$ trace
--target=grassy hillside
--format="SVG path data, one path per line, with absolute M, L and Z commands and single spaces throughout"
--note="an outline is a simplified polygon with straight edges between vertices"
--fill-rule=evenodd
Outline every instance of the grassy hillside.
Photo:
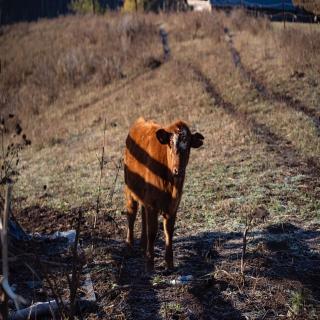
M 88 264 L 99 299 L 98 310 L 87 317 L 106 319 L 148 319 L 153 314 L 158 319 L 240 319 L 245 316 L 249 319 L 318 319 L 320 294 L 317 284 L 320 279 L 319 261 L 320 175 L 320 108 L 320 30 L 304 25 L 289 25 L 284 29 L 263 19 L 252 19 L 237 11 L 228 16 L 217 12 L 162 15 L 120 15 L 64 17 L 27 24 L 19 24 L 1 28 L 0 45 L 2 72 L 0 81 L 1 113 L 15 112 L 32 144 L 22 152 L 19 167 L 20 176 L 14 188 L 16 217 L 29 232 L 49 232 L 68 229 L 74 224 L 76 208 L 84 209 L 83 246 L 88 249 Z M 156 274 L 143 277 L 143 261 L 137 249 L 132 256 L 122 249 L 125 220 L 123 213 L 123 179 L 121 163 L 125 140 L 130 124 L 139 116 L 155 119 L 164 124 L 179 118 L 186 120 L 192 128 L 205 136 L 205 147 L 192 152 L 175 234 L 175 255 L 177 268 L 170 276 L 162 271 L 163 248 L 161 231 L 157 245 Z M 257 218 L 251 228 L 245 284 L 239 274 L 239 259 L 246 216 L 266 212 L 267 218 L 261 221 Z M 180 274 L 191 274 L 200 281 L 185 289 L 166 285 L 167 281 Z M 159 28 L 162 24 L 168 32 L 171 56 L 167 62 L 163 60 Z M 102 200 L 96 233 L 91 232 L 92 219 L 98 194 Z M 105 165 L 101 173 L 98 160 L 105 144 Z M 106 219 L 109 213 L 117 223 L 118 229 Z M 92 250 L 92 237 L 97 239 Z

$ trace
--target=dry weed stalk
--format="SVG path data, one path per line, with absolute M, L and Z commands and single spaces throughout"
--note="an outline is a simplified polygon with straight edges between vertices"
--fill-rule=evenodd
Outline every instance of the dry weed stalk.
M 242 240 L 242 251 L 240 265 L 240 271 L 242 279 L 243 285 L 244 287 L 245 283 L 245 259 L 247 247 L 247 237 L 248 233 L 252 227 L 262 222 L 264 222 L 269 215 L 269 212 L 263 207 L 259 207 L 250 213 L 246 212 L 245 223 L 245 227 L 243 231 Z
M 42 269 L 42 273 L 43 273 L 46 280 L 48 284 L 52 294 L 55 302 L 56 302 L 56 310 L 61 318 L 65 318 L 66 311 L 64 310 L 66 309 L 65 306 L 63 299 L 58 289 L 57 283 L 56 282 L 54 278 L 53 280 L 53 284 L 49 276 L 49 274 L 47 270 L 47 268 L 44 269 L 46 270 Z M 57 291 L 56 289 L 57 287 Z
M 106 128 L 106 118 L 104 122 L 103 135 L 103 144 L 101 152 L 101 157 L 99 158 L 97 157 L 99 162 L 99 166 L 100 172 L 98 186 L 98 193 L 96 203 L 94 220 L 93 225 L 93 229 L 97 228 L 96 227 L 97 222 L 101 207 L 101 187 L 103 175 L 103 170 L 107 162 L 105 158 L 105 150 Z M 108 200 L 106 204 L 107 207 L 110 208 L 112 204 L 114 193 L 115 195 L 115 188 L 119 175 L 120 170 L 122 166 L 122 159 L 119 159 L 117 163 L 115 163 L 116 170 L 116 174 L 108 195 Z M 108 220 L 112 221 L 115 225 L 118 230 L 118 225 L 115 220 L 115 218 L 110 215 L 107 216 Z
M 246 215 L 245 226 L 242 237 L 242 250 L 240 267 L 240 271 L 243 278 L 243 283 L 244 281 L 244 275 L 245 261 L 245 257 L 247 245 L 247 235 L 249 230 L 251 226 L 251 221 L 252 221 L 251 217 L 248 217 L 248 212 Z
M 80 232 L 82 217 L 82 211 L 80 208 L 78 215 L 76 234 L 74 244 L 72 250 L 73 257 L 72 258 L 72 275 L 71 280 L 68 278 L 70 293 L 70 319 L 73 320 L 76 313 L 76 297 L 77 291 L 79 288 L 80 280 L 80 276 L 83 264 L 82 261 L 80 261 L 78 253 L 78 246 L 79 242 Z
M 118 179 L 120 170 L 121 169 L 123 164 L 123 160 L 120 158 L 116 164 L 116 174 L 108 196 L 109 199 L 106 206 L 111 207 L 113 199 L 113 197 L 115 193 L 115 189 L 116 183 Z M 118 229 L 118 226 L 115 220 L 115 217 L 111 217 L 110 215 L 110 218 L 116 226 Z
M 103 173 L 104 165 L 106 164 L 105 157 L 105 145 L 106 125 L 106 119 L 104 120 L 103 135 L 103 144 L 101 154 L 101 158 L 98 158 L 100 171 L 98 187 L 98 193 L 96 201 L 96 208 L 93 225 L 93 229 L 95 229 L 99 212 L 100 212 L 100 204 L 101 190 L 101 186 Z

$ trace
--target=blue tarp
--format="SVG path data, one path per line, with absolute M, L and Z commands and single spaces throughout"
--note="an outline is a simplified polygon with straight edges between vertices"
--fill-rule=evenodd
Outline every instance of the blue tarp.
M 295 11 L 297 8 L 293 5 L 292 0 L 242 0 L 210 0 L 210 3 L 215 7 L 239 7 L 243 6 L 244 7 L 256 9 L 273 10 L 283 10 L 283 5 L 286 12 L 287 11 Z

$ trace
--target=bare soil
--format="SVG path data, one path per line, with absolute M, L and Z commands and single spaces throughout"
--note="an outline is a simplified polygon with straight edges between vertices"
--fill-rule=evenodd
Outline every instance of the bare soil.
M 183 233 L 179 230 L 174 242 L 175 259 L 176 268 L 171 273 L 165 270 L 163 261 L 164 251 L 163 235 L 161 229 L 156 245 L 156 268 L 154 273 L 146 273 L 144 261 L 138 242 L 131 253 L 123 243 L 125 220 L 121 219 L 117 228 L 113 223 L 100 218 L 93 238 L 90 224 L 84 221 L 81 234 L 81 245 L 86 251 L 94 242 L 95 252 L 86 256 L 86 269 L 90 271 L 98 301 L 98 306 L 92 313 L 84 311 L 82 315 L 86 318 L 113 319 L 119 318 L 130 319 L 272 319 L 296 317 L 287 310 L 293 291 L 302 295 L 298 319 L 318 319 L 320 292 L 318 284 L 320 280 L 319 256 L 320 225 L 313 225 L 307 228 L 291 223 L 268 224 L 249 233 L 249 244 L 246 258 L 245 277 L 241 278 L 239 260 L 242 248 L 242 233 L 217 231 L 194 233 Z M 57 242 L 43 242 L 31 241 L 15 247 L 23 253 L 23 263 L 27 262 L 46 284 L 47 277 L 52 280 L 56 288 L 66 287 L 66 275 L 70 270 L 71 260 L 70 253 L 62 251 Z M 48 208 L 30 207 L 19 213 L 19 220 L 26 230 L 44 233 L 59 230 L 69 230 L 77 218 L 76 210 L 62 213 Z M 20 272 L 24 265 L 19 263 L 12 268 L 12 276 L 19 292 L 30 299 L 37 301 L 52 299 L 49 285 L 31 290 L 26 285 L 27 281 L 31 281 L 35 278 L 32 272 Z M 192 275 L 195 279 L 184 285 L 171 285 L 170 280 L 176 279 L 181 275 Z M 67 290 L 62 290 L 61 296 L 68 296 Z M 57 265 L 50 265 L 51 261 Z

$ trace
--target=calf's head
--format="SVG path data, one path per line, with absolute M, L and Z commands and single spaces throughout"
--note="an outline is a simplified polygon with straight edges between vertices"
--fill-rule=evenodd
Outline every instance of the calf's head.
M 199 148 L 203 143 L 204 138 L 202 134 L 198 133 L 191 134 L 190 130 L 186 124 L 180 121 L 172 125 L 167 128 L 162 128 L 157 130 L 156 134 L 157 138 L 162 145 L 167 145 L 167 159 L 169 168 L 173 176 L 177 178 L 184 176 L 186 167 L 188 163 L 191 148 Z

